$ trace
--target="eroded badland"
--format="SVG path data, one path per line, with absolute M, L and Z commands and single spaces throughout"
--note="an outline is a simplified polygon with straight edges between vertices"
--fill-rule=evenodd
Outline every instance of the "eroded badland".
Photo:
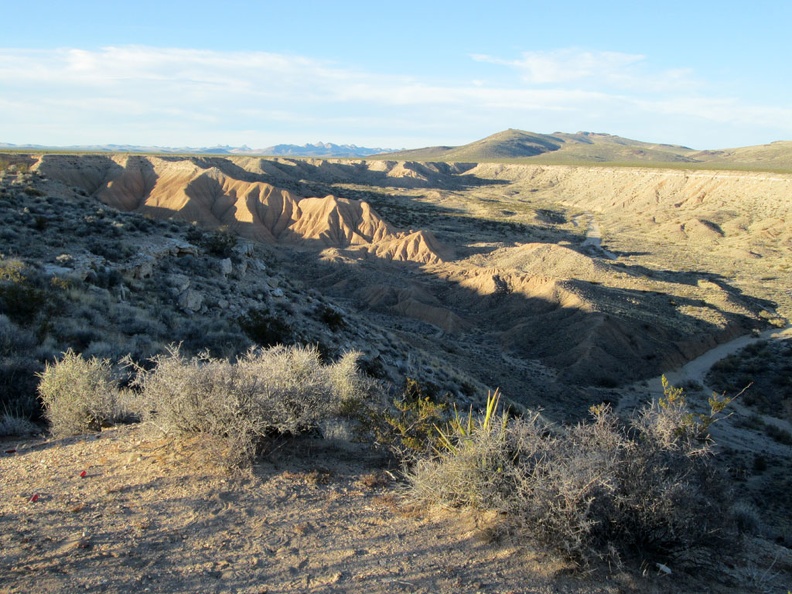
M 273 248 L 284 278 L 297 286 L 318 290 L 347 312 L 364 317 L 410 347 L 400 352 L 386 343 L 369 346 L 385 367 L 432 382 L 454 393 L 500 387 L 513 401 L 569 413 L 592 402 L 581 387 L 610 388 L 663 373 L 736 336 L 782 322 L 792 311 L 792 297 L 789 293 L 792 175 L 625 168 L 361 161 L 353 162 L 284 159 L 69 156 L 48 155 L 37 159 L 32 167 L 66 193 L 77 188 L 111 207 L 157 218 L 176 218 L 213 228 L 222 227 Z M 566 394 L 579 393 L 570 403 L 558 398 L 558 385 Z
M 556 421 L 580 420 L 594 403 L 649 397 L 642 382 L 671 371 L 733 338 L 787 326 L 792 309 L 792 174 L 743 171 L 557 165 L 179 156 L 16 154 L 4 156 L 17 171 L 6 170 L 2 182 L 6 212 L 3 256 L 20 260 L 46 277 L 72 279 L 85 307 L 110 312 L 79 322 L 84 335 L 64 321 L 44 326 L 36 339 L 52 351 L 75 345 L 88 354 L 149 357 L 172 341 L 228 357 L 246 348 L 232 333 L 264 311 L 270 332 L 291 342 L 316 343 L 331 359 L 350 349 L 362 350 L 368 371 L 399 389 L 408 376 L 463 405 L 480 404 L 487 391 L 499 388 L 515 407 L 539 408 Z M 209 258 L 206 237 L 218 228 L 245 239 L 229 253 Z M 791 413 L 779 410 L 772 421 L 787 427 Z M 788 458 L 775 444 L 766 455 Z M 783 517 L 786 502 L 769 517 Z

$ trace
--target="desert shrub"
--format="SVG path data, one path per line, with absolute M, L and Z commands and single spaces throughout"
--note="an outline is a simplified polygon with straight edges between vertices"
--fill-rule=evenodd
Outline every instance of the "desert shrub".
M 368 410 L 365 424 L 378 444 L 388 448 L 407 463 L 411 463 L 417 456 L 425 455 L 433 451 L 440 436 L 435 428 L 447 422 L 449 413 L 447 403 L 437 396 L 434 388 L 408 376 L 401 394 L 396 397 L 389 406 L 380 406 Z
M 291 326 L 281 318 L 272 314 L 266 309 L 250 309 L 247 314 L 241 317 L 238 321 L 240 326 L 247 336 L 258 345 L 265 347 L 288 344 L 293 341 L 293 332 Z
M 91 284 L 105 289 L 109 289 L 121 285 L 123 282 L 123 276 L 119 271 L 113 268 L 105 267 L 97 270 L 95 276 L 90 280 Z
M 233 254 L 233 249 L 237 244 L 238 240 L 237 236 L 226 227 L 223 226 L 206 235 L 201 238 L 201 245 L 209 254 L 219 258 L 230 258 Z
M 85 433 L 98 430 L 114 421 L 116 416 L 117 387 L 112 377 L 112 368 L 109 361 L 93 358 L 87 360 L 70 349 L 64 353 L 62 358 L 53 364 L 46 364 L 44 371 L 39 374 L 38 392 L 44 406 L 45 417 L 49 422 L 53 435 L 60 437 Z
M 48 218 L 42 215 L 39 215 L 34 218 L 33 223 L 33 228 L 38 231 L 41 232 L 45 231 L 48 225 Z
M 735 542 L 734 518 L 730 514 L 730 494 L 723 474 L 714 462 L 706 430 L 720 406 L 717 402 L 711 415 L 693 415 L 686 410 L 682 393 L 669 385 L 660 403 L 649 406 L 627 426 L 605 405 L 592 408 L 593 420 L 570 427 L 553 427 L 534 412 L 511 420 L 497 413 L 497 395 L 489 397 L 485 413 L 479 417 L 455 418 L 439 432 L 441 437 L 435 455 L 421 458 L 408 473 L 412 493 L 419 501 L 493 509 L 505 514 L 507 528 L 535 538 L 582 565 L 601 559 L 619 563 L 623 557 L 637 554 L 681 564 L 703 550 L 709 555 L 725 550 Z
M 6 315 L 0 314 L 0 356 L 10 356 L 31 350 L 37 343 L 35 335 L 28 329 L 23 329 L 9 319 Z
M 736 354 L 725 358 L 713 365 L 707 377 L 708 384 L 720 391 L 730 391 L 745 390 L 743 401 L 747 406 L 752 407 L 764 414 L 792 420 L 792 382 L 792 340 L 784 340 L 764 341 L 760 340 L 745 347 Z
M 185 239 L 189 242 L 196 244 L 201 243 L 205 235 L 203 229 L 197 226 L 197 224 L 193 223 L 186 229 L 185 234 Z
M 756 535 L 760 533 L 762 527 L 762 523 L 760 515 L 756 507 L 749 502 L 741 501 L 733 505 L 732 514 L 737 528 L 740 533 Z
M 91 253 L 102 257 L 111 262 L 122 262 L 127 260 L 136 254 L 136 250 L 120 241 L 110 241 L 106 238 L 96 237 L 97 233 L 91 232 L 87 235 L 91 237 L 86 246 Z M 114 227 L 110 227 L 116 230 L 116 235 L 118 230 Z
M 346 324 L 341 313 L 331 307 L 325 306 L 321 306 L 316 311 L 317 318 L 321 321 L 332 331 L 336 331 L 344 328 Z
M 514 434 L 506 416 L 497 414 L 499 396 L 497 392 L 488 398 L 486 411 L 482 417 L 474 418 L 472 409 L 466 418 L 455 411 L 453 418 L 445 423 L 444 428 L 434 425 L 436 438 L 429 438 L 437 455 L 433 458 L 419 458 L 410 474 L 413 496 L 422 501 L 441 501 L 450 505 L 497 509 L 503 511 L 509 507 L 508 491 L 516 485 L 516 476 L 511 472 L 516 468 L 512 445 Z M 532 427 L 540 418 L 536 415 L 520 429 Z
M 188 320 L 180 325 L 173 335 L 182 345 L 184 351 L 194 354 L 206 351 L 213 357 L 228 358 L 246 351 L 251 344 L 233 323 L 221 317 L 202 317 Z M 137 333 L 145 335 L 154 333 Z
M 40 428 L 29 420 L 4 411 L 0 416 L 0 436 L 22 436 L 36 434 Z
M 4 314 L 14 322 L 21 325 L 30 325 L 47 304 L 47 295 L 36 283 L 27 267 L 22 261 L 14 259 L 2 259 L 0 263 L 0 305 Z
M 369 398 L 377 390 L 378 384 L 359 370 L 359 364 L 362 354 L 357 351 L 351 351 L 342 355 L 338 362 L 328 367 L 329 380 L 341 411 L 354 409 Z
M 165 354 L 155 357 L 151 369 L 138 368 L 134 385 L 140 389 L 139 405 L 144 421 L 167 435 L 203 434 L 216 442 L 215 453 L 219 455 L 219 461 L 228 466 L 243 466 L 250 463 L 266 439 L 275 435 L 296 434 L 315 428 L 320 421 L 339 412 L 343 401 L 361 397 L 365 379 L 359 376 L 354 364 L 357 355 L 349 355 L 333 366 L 322 366 L 318 351 L 311 347 L 281 347 L 264 350 L 251 350 L 235 362 L 203 356 L 186 359 L 174 346 Z
M 28 195 L 31 196 L 43 196 L 44 194 L 42 191 L 32 186 L 26 186 L 23 191 Z
M 377 357 L 360 359 L 358 363 L 360 369 L 368 377 L 382 380 L 388 375 L 383 364 L 381 356 L 377 355 Z
M 43 366 L 37 361 L 26 356 L 0 357 L 0 409 L 18 417 L 40 420 L 42 412 L 37 393 L 38 378 L 36 374 L 42 370 Z
M 792 445 L 792 433 L 785 429 L 772 424 L 767 424 L 765 427 L 765 433 L 774 440 L 779 443 L 786 445 Z

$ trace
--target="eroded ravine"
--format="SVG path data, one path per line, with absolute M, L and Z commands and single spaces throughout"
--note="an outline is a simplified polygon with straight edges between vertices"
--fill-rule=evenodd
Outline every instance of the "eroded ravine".
M 440 357 L 475 374 L 491 388 L 507 386 L 512 395 L 536 394 L 545 378 L 532 379 L 505 360 L 520 360 L 529 368 L 537 362 L 552 370 L 558 382 L 606 387 L 645 377 L 682 364 L 724 342 L 762 327 L 772 303 L 741 287 L 720 268 L 679 268 L 686 258 L 730 254 L 743 238 L 762 234 L 763 247 L 746 246 L 764 254 L 761 264 L 769 270 L 784 263 L 776 254 L 788 248 L 789 232 L 777 219 L 789 213 L 785 176 L 767 180 L 758 175 L 699 174 L 608 168 L 425 164 L 399 162 L 190 157 L 80 156 L 46 155 L 36 167 L 47 176 L 78 187 L 115 207 L 164 218 L 176 217 L 214 227 L 225 225 L 247 237 L 281 248 L 289 268 L 288 249 L 318 256 L 309 265 L 302 255 L 291 273 L 353 308 L 381 316 L 385 323 L 411 340 L 418 353 L 434 350 L 450 340 L 457 349 Z M 345 197 L 343 188 L 354 186 L 396 213 L 421 214 L 416 228 L 398 229 L 364 200 Z M 490 213 L 511 212 L 525 221 L 520 235 L 487 226 Z M 566 211 L 588 231 L 582 240 L 553 221 Z M 754 209 L 741 197 L 746 192 L 767 192 Z M 608 231 L 608 250 L 602 248 L 601 229 Z M 664 251 L 672 231 L 675 251 Z M 490 241 L 471 247 L 483 232 Z

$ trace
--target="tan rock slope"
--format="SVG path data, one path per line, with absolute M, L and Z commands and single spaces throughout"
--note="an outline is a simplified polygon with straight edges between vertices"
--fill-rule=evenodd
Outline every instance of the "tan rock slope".
M 367 203 L 328 195 L 322 198 L 301 196 L 260 179 L 294 182 L 294 174 L 288 177 L 271 166 L 258 167 L 260 175 L 238 167 L 231 161 L 130 156 L 99 157 L 48 156 L 41 159 L 37 169 L 52 178 L 86 189 L 108 205 L 123 211 L 131 211 L 160 218 L 175 217 L 212 228 L 224 226 L 244 237 L 272 244 L 307 245 L 338 248 L 361 247 L 375 256 L 391 260 L 436 263 L 442 261 L 442 249 L 431 234 L 423 231 L 399 232 L 382 220 Z M 378 169 L 388 176 L 409 178 L 418 175 L 414 170 L 395 165 Z M 242 164 L 251 165 L 250 159 Z
M 632 168 L 544 166 L 482 164 L 470 171 L 470 175 L 507 182 L 522 192 L 530 192 L 532 198 L 555 203 L 575 211 L 595 216 L 606 232 L 608 242 L 612 249 L 629 252 L 636 246 L 642 246 L 652 260 L 666 259 L 670 263 L 690 269 L 741 277 L 752 269 L 763 268 L 767 277 L 789 278 L 792 247 L 792 174 L 732 171 L 690 171 Z M 778 291 L 776 297 L 784 299 L 782 291 Z

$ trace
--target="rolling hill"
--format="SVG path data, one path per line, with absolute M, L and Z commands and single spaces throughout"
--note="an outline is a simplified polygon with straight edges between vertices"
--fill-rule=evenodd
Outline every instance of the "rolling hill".
M 695 167 L 705 165 L 709 168 L 729 169 L 789 170 L 792 166 L 792 141 L 779 141 L 765 145 L 717 150 L 696 150 L 685 146 L 651 143 L 625 138 L 610 134 L 589 132 L 541 134 L 514 129 L 510 129 L 462 146 L 438 146 L 390 153 L 381 157 L 391 159 L 405 159 L 417 161 L 515 162 L 576 165 L 610 164 L 652 166 Z

